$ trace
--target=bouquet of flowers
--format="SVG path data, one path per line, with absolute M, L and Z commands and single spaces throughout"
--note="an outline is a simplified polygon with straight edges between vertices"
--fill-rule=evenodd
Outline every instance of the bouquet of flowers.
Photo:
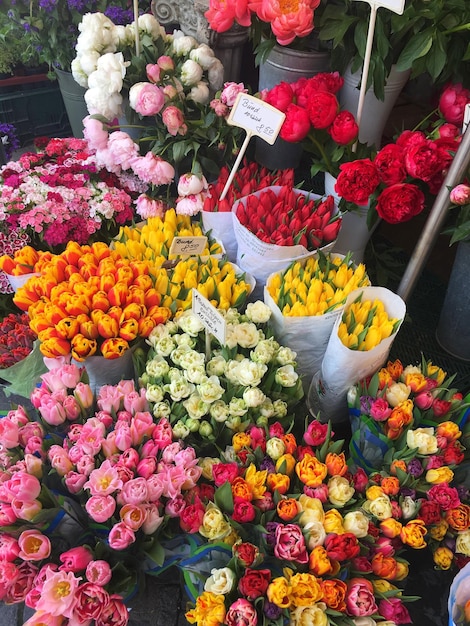
M 30 242 L 28 235 L 24 232 L 19 231 L 15 229 L 8 229 L 8 233 L 4 232 L 3 228 L 0 228 L 0 257 L 2 260 L 2 267 L 0 270 L 0 295 L 12 294 L 14 291 L 9 280 L 8 275 L 9 272 L 5 272 L 3 268 L 3 264 L 7 258 L 11 258 L 22 249 Z
M 407 537 L 391 539 L 386 526 L 393 522 L 392 511 L 374 506 L 367 510 L 358 503 L 369 480 L 362 471 L 351 473 L 348 469 L 342 447 L 343 441 L 332 441 L 331 427 L 313 420 L 306 426 L 302 440 L 276 422 L 265 429 L 254 426 L 233 436 L 232 443 L 219 458 L 205 458 L 203 475 L 213 488 L 198 503 L 200 514 L 199 534 L 211 542 L 224 542 L 232 547 L 232 557 L 223 567 L 215 566 L 201 588 L 192 585 L 194 607 L 186 613 L 186 620 L 199 626 L 208 622 L 233 626 L 241 617 L 248 623 L 281 624 L 288 620 L 293 624 L 301 624 L 306 620 L 326 626 L 350 624 L 361 618 L 392 620 L 394 624 L 407 624 L 410 619 L 401 585 L 408 573 L 408 564 L 400 554 Z
M 96 240 L 110 240 L 117 232 L 120 225 L 132 222 L 134 215 L 133 200 L 135 192 L 143 190 L 143 185 L 136 176 L 111 173 L 99 166 L 87 148 L 87 142 L 81 138 L 50 139 L 39 153 L 25 153 L 16 161 L 7 163 L 0 171 L 1 182 L 0 215 L 1 230 L 7 236 L 27 233 L 32 246 L 57 251 L 62 250 L 67 242 L 72 240 L 82 244 Z
M 246 91 L 242 84 L 229 83 L 223 86 L 223 67 L 211 48 L 178 31 L 168 35 L 152 15 L 147 14 L 140 17 L 137 26 L 139 34 L 137 39 L 135 25 L 117 26 L 101 13 L 87 14 L 79 25 L 80 33 L 76 47 L 77 55 L 72 64 L 72 72 L 77 82 L 86 88 L 85 98 L 91 117 L 85 120 L 85 135 L 99 162 L 111 171 L 131 170 L 152 186 L 150 198 L 155 199 L 159 186 L 166 186 L 166 201 L 170 198 L 170 185 L 177 169 L 179 175 L 190 172 L 201 179 L 202 175 L 216 176 L 221 166 L 232 160 L 237 152 L 241 129 L 227 125 L 226 119 L 239 91 Z
M 188 310 L 154 329 L 146 340 L 150 347 L 147 359 L 140 372 L 139 382 L 144 386 L 154 415 L 158 417 L 165 416 L 170 422 L 176 435 L 191 444 L 224 446 L 233 432 L 243 431 L 251 423 L 265 424 L 274 420 L 292 421 L 294 409 L 303 396 L 301 381 L 295 366 L 295 353 L 278 343 L 269 329 L 270 309 L 259 301 L 247 305 L 244 314 L 230 307 L 224 314 L 226 321 L 226 343 L 223 347 L 215 338 L 211 337 L 210 350 L 207 349 L 205 329 L 198 317 Z
M 376 470 L 382 465 L 384 456 L 389 454 L 395 457 L 406 444 L 408 431 L 412 429 L 432 427 L 442 421 L 455 421 L 456 425 L 463 426 L 465 422 L 468 399 L 464 400 L 462 394 L 452 386 L 453 376 L 449 377 L 440 367 L 423 358 L 421 364 L 404 366 L 399 360 L 391 361 L 371 376 L 361 380 L 350 388 L 348 392 L 349 413 L 352 429 L 352 438 L 350 444 L 351 457 L 358 466 Z
M 117 385 L 102 388 L 95 402 L 90 387 L 81 381 L 81 370 L 73 364 L 50 370 L 32 397 L 33 404 L 41 411 L 38 419 L 30 419 L 22 406 L 11 411 L 1 421 L 2 452 L 0 461 L 2 478 L 0 564 L 2 575 L 1 599 L 9 603 L 22 602 L 37 612 L 31 619 L 53 624 L 60 618 L 62 625 L 81 622 L 126 626 L 129 613 L 124 603 L 144 581 L 144 574 L 159 574 L 164 563 L 164 538 L 179 529 L 179 517 L 185 506 L 185 496 L 194 488 L 202 472 L 194 450 L 175 439 L 170 425 L 165 418 L 155 421 L 149 412 L 144 392 L 135 388 L 133 381 L 123 380 Z M 47 397 L 54 397 L 58 406 L 62 397 L 62 411 L 45 410 Z M 68 400 L 73 400 L 81 410 L 74 411 Z

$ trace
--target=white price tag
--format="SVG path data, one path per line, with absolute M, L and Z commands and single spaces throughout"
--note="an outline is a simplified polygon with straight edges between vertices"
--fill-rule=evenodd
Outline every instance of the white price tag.
M 207 236 L 178 237 L 178 236 L 173 239 L 169 252 L 169 254 L 180 255 L 199 255 L 203 253 L 207 244 Z
M 236 99 L 230 114 L 227 120 L 228 124 L 244 128 L 249 134 L 258 136 L 269 144 L 274 144 L 285 118 L 285 114 L 271 105 L 262 101 L 258 98 L 243 93 L 239 93 Z
M 405 4 L 405 0 L 355 0 L 358 1 L 365 1 L 374 6 L 378 8 L 383 7 L 388 9 L 400 15 L 403 14 Z
M 225 319 L 219 311 L 201 294 L 194 288 L 192 290 L 192 312 L 200 319 L 206 330 L 215 336 L 221 345 L 225 345 L 226 339 L 226 324 Z

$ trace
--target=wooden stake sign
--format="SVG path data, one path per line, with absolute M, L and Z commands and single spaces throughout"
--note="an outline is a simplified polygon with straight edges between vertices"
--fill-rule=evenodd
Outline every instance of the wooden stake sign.
M 210 360 L 210 339 L 209 334 L 214 335 L 221 345 L 225 345 L 226 339 L 226 322 L 223 316 L 197 289 L 192 288 L 192 311 L 199 319 L 204 326 L 205 330 L 205 340 L 206 346 L 205 353 L 206 361 Z
M 231 112 L 226 123 L 245 129 L 247 134 L 220 197 L 220 200 L 224 199 L 241 161 L 248 146 L 250 139 L 254 135 L 259 137 L 271 145 L 275 142 L 285 118 L 285 114 L 271 105 L 253 96 L 243 93 L 239 93 L 232 108 Z

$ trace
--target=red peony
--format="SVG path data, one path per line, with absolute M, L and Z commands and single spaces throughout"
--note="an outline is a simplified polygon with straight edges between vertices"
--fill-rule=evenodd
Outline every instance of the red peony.
M 326 129 L 332 124 L 339 111 L 339 104 L 335 95 L 328 92 L 311 93 L 308 104 L 308 110 L 312 126 L 316 129 Z
M 420 180 L 427 181 L 431 180 L 439 171 L 442 171 L 442 154 L 437 145 L 434 141 L 426 140 L 425 142 L 408 147 L 405 152 L 405 166 L 409 175 Z
M 305 109 L 295 104 L 290 104 L 287 108 L 286 113 L 286 117 L 280 131 L 281 138 L 289 142 L 295 143 L 304 139 L 307 135 L 310 129 L 310 121 L 308 113 Z
M 357 139 L 359 128 L 353 115 L 353 114 L 348 111 L 341 111 L 335 118 L 328 130 L 328 132 L 334 141 L 341 145 L 348 145 Z
M 396 144 L 391 143 L 385 146 L 378 152 L 374 160 L 374 163 L 379 173 L 381 180 L 387 185 L 389 185 L 403 182 L 406 177 L 406 171 L 404 161 L 404 152 L 402 148 Z
M 450 123 L 455 124 L 461 127 L 463 123 L 466 104 L 470 102 L 470 90 L 466 89 L 460 84 L 451 85 L 447 86 L 442 93 L 439 100 L 439 108 L 446 121 Z
M 372 194 L 373 194 L 380 182 L 379 174 L 377 169 L 370 159 L 360 159 L 355 161 L 342 164 L 340 167 L 340 172 L 335 187 L 335 191 L 348 202 L 351 202 L 358 205 L 367 205 Z
M 425 203 L 425 198 L 424 194 L 416 185 L 409 183 L 401 183 L 390 186 L 384 189 L 378 197 L 376 209 L 379 217 L 392 224 L 396 224 L 408 221 L 418 214 L 424 209 Z
M 286 112 L 288 106 L 294 102 L 294 92 L 292 87 L 289 83 L 281 82 L 266 93 L 263 99 L 269 104 L 283 112 Z

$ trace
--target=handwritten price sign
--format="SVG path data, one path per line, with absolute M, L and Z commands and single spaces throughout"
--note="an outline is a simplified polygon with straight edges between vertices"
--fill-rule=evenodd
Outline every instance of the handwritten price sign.
M 243 93 L 239 93 L 227 121 L 228 124 L 240 127 L 245 129 L 249 135 L 256 135 L 271 145 L 275 142 L 285 118 L 285 114 L 279 110 L 257 98 Z

